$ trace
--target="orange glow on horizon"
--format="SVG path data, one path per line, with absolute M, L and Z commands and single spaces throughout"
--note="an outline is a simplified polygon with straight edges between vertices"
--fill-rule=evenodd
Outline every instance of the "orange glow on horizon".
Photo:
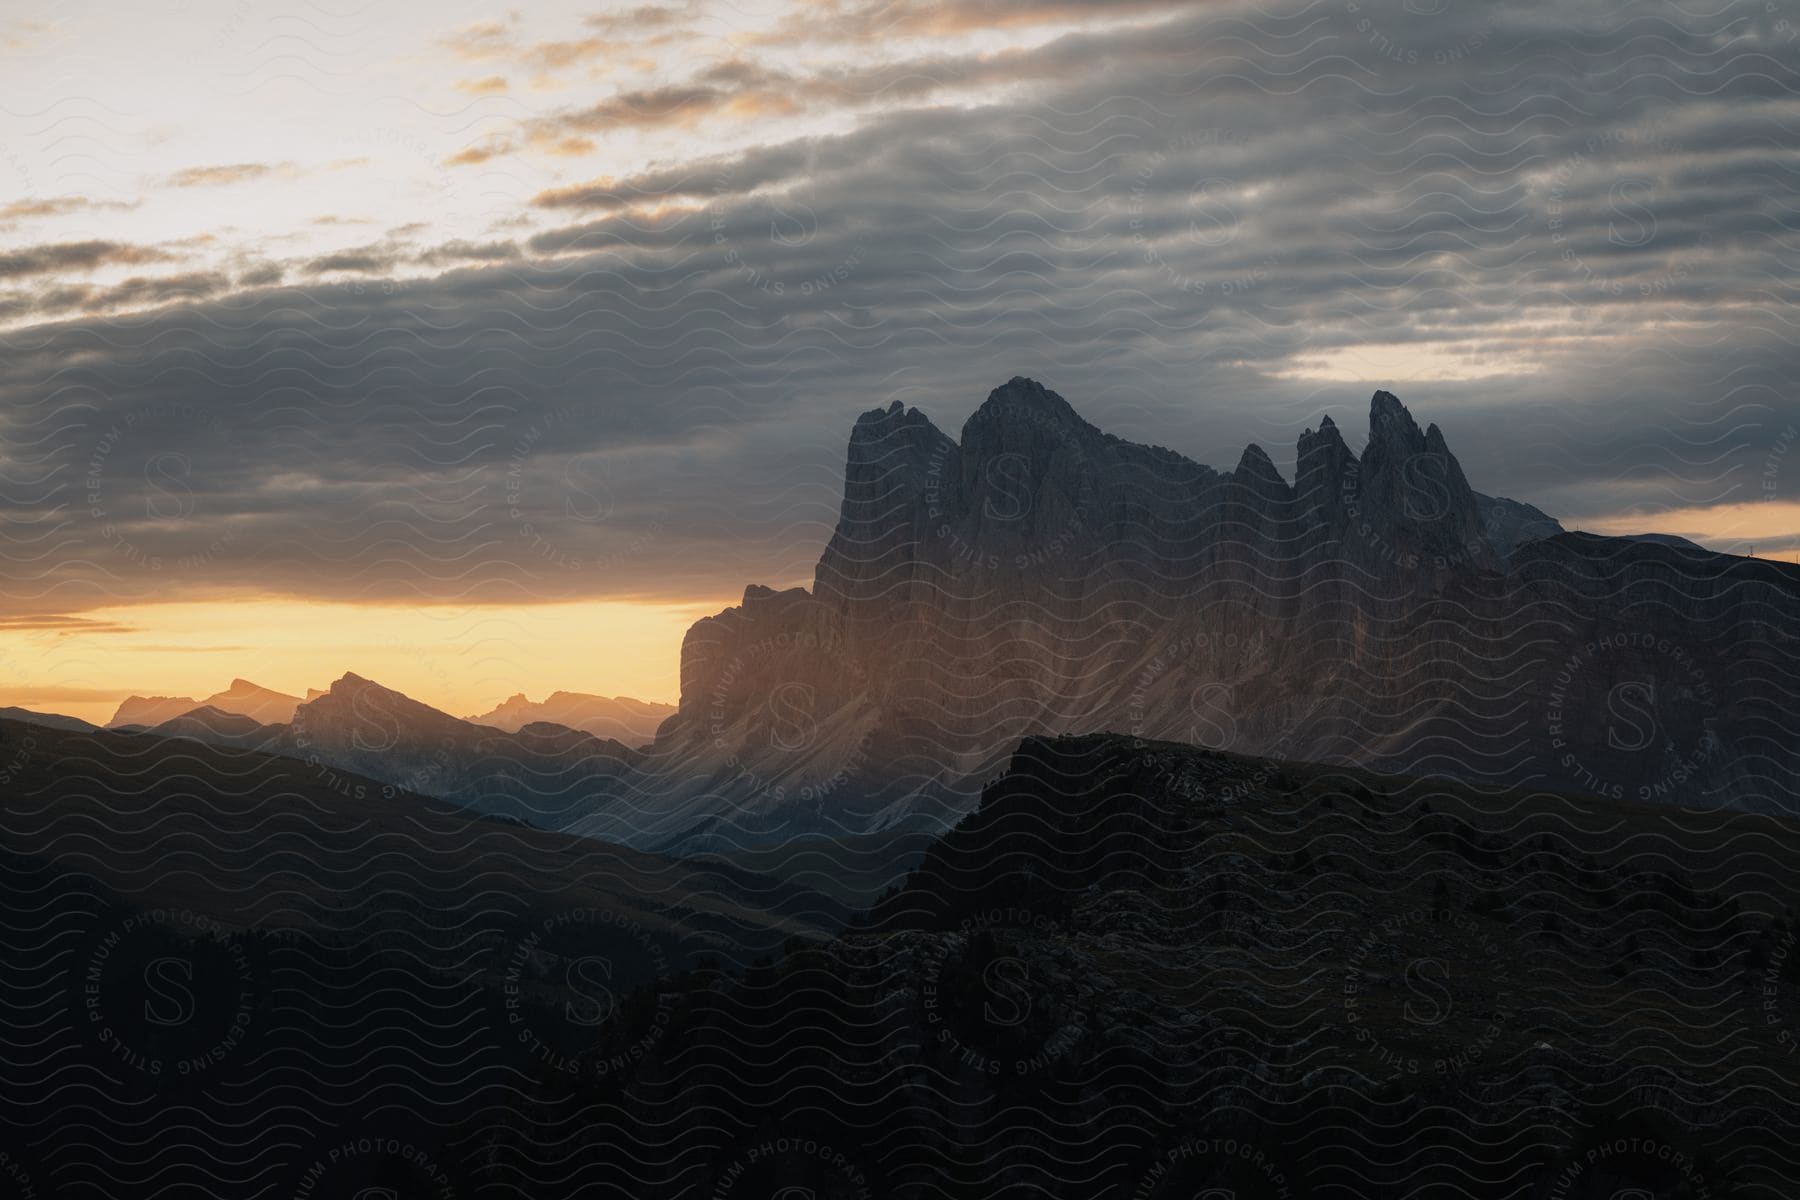
M 1750 501 L 1699 508 L 1675 509 L 1648 515 L 1630 514 L 1563 521 L 1566 528 L 1613 536 L 1659 532 L 1679 535 L 1713 549 L 1741 552 L 1734 544 L 1743 543 L 1757 547 L 1756 557 L 1792 563 L 1800 536 L 1800 501 Z
M 88 611 L 73 628 L 0 629 L 0 706 L 17 706 L 105 723 L 128 694 L 209 697 L 238 677 L 277 691 L 304 697 L 309 688 L 322 690 L 350 671 L 457 716 L 480 714 L 521 691 L 536 701 L 558 689 L 673 703 L 679 696 L 679 647 L 692 622 L 737 602 L 733 597 L 686 603 L 591 601 L 525 606 L 379 606 L 272 598 L 144 604 Z

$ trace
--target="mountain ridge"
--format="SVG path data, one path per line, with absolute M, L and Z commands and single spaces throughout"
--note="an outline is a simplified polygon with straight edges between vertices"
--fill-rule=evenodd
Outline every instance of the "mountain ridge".
M 531 701 L 523 691 L 515 694 L 486 712 L 464 718 L 471 722 L 514 732 L 531 723 L 548 722 L 633 745 L 640 745 L 654 739 L 657 727 L 677 710 L 675 705 L 623 696 L 609 697 L 567 690 L 556 690 L 541 701 Z
M 130 696 L 124 700 L 104 727 L 114 729 L 130 726 L 151 727 L 204 707 L 252 718 L 262 724 L 280 723 L 291 719 L 294 708 L 302 702 L 301 698 L 262 687 L 242 677 L 233 679 L 225 689 L 201 700 L 174 696 Z
M 702 852 L 803 836 L 944 827 L 966 809 L 1021 736 L 1119 730 L 1254 754 L 1616 794 L 1640 789 L 1683 802 L 1781 809 L 1800 776 L 1793 753 L 1779 747 L 1767 696 L 1800 651 L 1762 632 L 1772 620 L 1800 619 L 1800 596 L 1785 577 L 1726 555 L 1676 558 L 1650 542 L 1574 538 L 1534 506 L 1475 491 L 1435 421 L 1422 427 L 1393 392 L 1373 394 L 1365 449 L 1353 453 L 1329 414 L 1298 435 L 1292 482 L 1253 444 L 1230 473 L 1102 432 L 1041 383 L 1016 376 L 990 393 L 952 441 L 920 409 L 897 402 L 860 413 L 850 429 L 840 516 L 806 590 L 746 586 L 743 601 L 693 625 L 684 641 L 679 710 L 622 780 L 621 793 L 570 828 L 647 847 Z M 1635 695 L 1663 697 L 1662 735 L 1621 750 Z M 1656 656 L 1618 640 L 1649 622 L 1684 648 L 1680 657 Z M 1747 669 L 1702 690 L 1695 671 L 1737 654 Z
M 1102 432 L 1042 384 L 1018 376 L 992 391 L 951 440 L 920 410 L 896 402 L 858 415 L 849 434 L 840 516 L 807 588 L 746 584 L 741 601 L 695 623 L 683 639 L 680 700 L 640 745 L 541 717 L 553 705 L 601 698 L 560 690 L 538 703 L 519 693 L 495 709 L 513 729 L 455 717 L 351 673 L 295 705 L 292 722 L 256 732 L 212 713 L 162 730 L 318 760 L 490 811 L 660 852 L 725 854 L 800 838 L 928 834 L 954 824 L 1022 737 L 1118 731 L 1267 756 L 1556 789 L 1784 811 L 1800 784 L 1800 760 L 1780 739 L 1779 686 L 1799 662 L 1800 572 L 1649 540 L 1570 533 L 1532 505 L 1475 491 L 1435 421 L 1422 426 L 1394 393 L 1374 393 L 1363 452 L 1352 451 L 1329 413 L 1298 434 L 1291 482 L 1254 442 L 1228 472 Z

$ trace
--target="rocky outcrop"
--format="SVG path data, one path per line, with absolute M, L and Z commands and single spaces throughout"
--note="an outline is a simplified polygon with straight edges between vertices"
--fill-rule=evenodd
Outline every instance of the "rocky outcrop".
M 615 797 L 575 825 L 592 834 L 602 823 L 639 843 L 721 848 L 762 840 L 777 840 L 825 827 L 847 832 L 871 819 L 851 786 L 861 787 L 868 767 L 885 772 L 888 762 L 870 757 L 891 739 L 877 728 L 879 684 L 852 645 L 841 613 L 799 587 L 781 592 L 751 584 L 740 604 L 694 624 L 683 641 L 681 665 L 682 700 L 677 712 L 660 726 L 655 741 L 642 751 Z

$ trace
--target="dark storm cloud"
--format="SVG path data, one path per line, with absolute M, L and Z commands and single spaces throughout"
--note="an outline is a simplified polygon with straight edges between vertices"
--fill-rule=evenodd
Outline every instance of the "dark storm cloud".
M 596 104 L 533 120 L 526 125 L 525 143 L 540 147 L 572 134 L 591 134 L 613 129 L 699 125 L 710 120 L 743 120 L 822 110 L 850 110 L 923 101 L 949 92 L 1069 77 L 1122 50 L 1137 56 L 1140 68 L 1170 53 L 1157 38 L 1134 32 L 1125 36 L 1075 36 L 1036 50 L 968 53 L 800 72 L 771 68 L 739 57 L 713 64 L 679 84 L 617 93 Z M 458 159 L 484 162 L 512 145 L 466 150 Z
M 1448 10 L 1435 18 L 1363 0 L 1274 15 L 1241 6 L 1184 7 L 1160 25 L 1071 33 L 986 77 L 1016 85 L 984 108 L 883 102 L 841 134 L 769 145 L 540 195 L 537 208 L 571 223 L 535 235 L 517 260 L 478 245 L 422 252 L 467 265 L 432 280 L 388 276 L 420 256 L 387 243 L 352 251 L 367 278 L 228 297 L 122 321 L 80 321 L 11 332 L 0 346 L 9 502 L 41 520 L 66 505 L 56 604 L 169 585 L 254 586 L 349 598 L 727 594 L 748 582 L 802 582 L 835 517 L 845 434 L 858 412 L 898 399 L 922 407 L 952 434 L 989 389 L 1015 373 L 1043 378 L 1103 428 L 1229 469 L 1252 439 L 1291 472 L 1293 439 L 1329 411 L 1359 444 L 1371 391 L 1386 385 L 1445 432 L 1477 487 L 1579 517 L 1720 503 L 1800 496 L 1800 470 L 1779 447 L 1800 413 L 1795 271 L 1800 213 L 1800 45 L 1757 14 L 1691 14 L 1671 4 L 1547 4 Z M 14 587 L 14 604 L 38 603 L 42 580 Z M 962 80 L 960 56 L 923 77 Z M 1448 363 L 1472 379 L 1423 378 Z

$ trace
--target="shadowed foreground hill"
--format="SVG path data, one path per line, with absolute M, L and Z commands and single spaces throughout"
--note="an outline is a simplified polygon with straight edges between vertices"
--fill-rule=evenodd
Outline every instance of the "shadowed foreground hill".
M 1776 818 L 1585 797 L 1444 785 L 1098 735 L 1025 741 L 979 805 L 855 931 L 732 978 L 689 975 L 672 1003 L 676 1028 L 626 1079 L 596 1069 L 644 1033 L 628 1020 L 607 1029 L 557 1109 L 581 1114 L 507 1132 L 471 1131 L 468 1152 L 491 1182 L 534 1195 L 577 1188 L 646 1197 L 772 1194 L 787 1187 L 822 1196 L 1108 1197 L 1453 1195 L 1541 1197 L 1795 1195 L 1800 976 L 1793 969 L 1791 912 L 1800 830 Z
M 435 1153 L 446 1129 L 513 1106 L 611 1020 L 630 985 L 716 959 L 741 963 L 842 924 L 835 902 L 728 867 L 691 864 L 536 829 L 294 759 L 138 733 L 82 733 L 0 719 L 0 962 L 6 978 L 6 1031 L 0 1035 L 0 1142 L 32 1179 L 35 1195 L 355 1196 L 366 1185 L 413 1196 L 405 1156 L 331 1157 L 350 1136 L 384 1136 Z

